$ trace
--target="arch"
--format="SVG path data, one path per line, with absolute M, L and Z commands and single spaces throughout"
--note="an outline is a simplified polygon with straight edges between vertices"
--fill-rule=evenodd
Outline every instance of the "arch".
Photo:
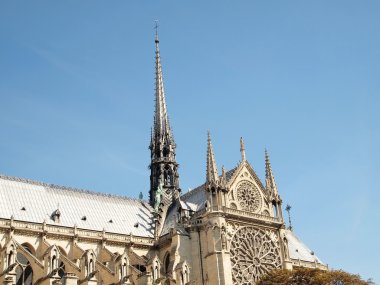
M 237 205 L 234 203 L 230 203 L 230 208 L 233 209 L 237 209 Z
M 277 218 L 278 217 L 278 213 L 277 204 L 275 200 L 272 201 L 273 216 Z
M 36 251 L 32 245 L 30 243 L 26 242 L 22 244 L 21 244 L 23 248 L 33 255 L 35 256 Z
M 83 264 L 84 262 L 85 274 L 87 276 L 92 273 L 96 270 L 96 262 L 97 258 L 95 252 L 91 249 L 85 251 L 81 258 L 81 263 Z
M 60 254 L 61 254 L 67 257 L 68 256 L 66 251 L 60 246 L 57 246 L 58 249 Z
M 26 261 L 30 264 L 30 265 L 34 264 L 34 261 L 32 257 L 30 256 L 31 254 L 28 250 L 23 247 L 22 248 L 24 249 L 17 248 L 16 253 L 16 258 L 15 262 L 20 263 L 20 261 L 23 261 L 26 265 Z M 23 249 L 27 251 L 30 255 L 24 253 L 23 250 Z M 25 261 L 23 260 L 27 260 Z

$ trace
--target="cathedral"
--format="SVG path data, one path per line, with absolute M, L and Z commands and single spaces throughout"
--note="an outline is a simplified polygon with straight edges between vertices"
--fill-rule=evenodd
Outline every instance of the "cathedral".
M 49 285 L 54 284 L 77 285 L 117 285 L 189 284 L 202 285 L 246 285 L 255 284 L 261 275 L 277 268 L 293 269 L 299 267 L 318 268 L 327 271 L 327 266 L 306 246 L 284 222 L 282 201 L 277 187 L 268 154 L 265 151 L 265 181 L 261 181 L 246 158 L 244 140 L 240 139 L 240 162 L 232 169 L 218 169 L 210 133 L 207 140 L 206 174 L 203 183 L 185 194 L 181 194 L 174 136 L 168 119 L 158 38 L 156 33 L 155 44 L 155 111 L 150 143 L 150 178 L 149 201 L 82 190 L 19 178 L 0 175 L 0 283 L 16 285 Z

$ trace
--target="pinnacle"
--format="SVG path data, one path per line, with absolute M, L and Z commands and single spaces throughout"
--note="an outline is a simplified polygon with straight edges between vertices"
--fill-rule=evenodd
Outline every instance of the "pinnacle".
M 275 181 L 274 176 L 269 158 L 269 155 L 267 149 L 265 149 L 265 161 L 266 179 L 266 189 L 271 192 L 271 194 L 275 195 L 276 196 L 278 195 L 277 191 L 277 187 Z
M 218 172 L 214 155 L 210 132 L 208 130 L 208 137 L 207 156 L 207 162 L 206 177 L 206 181 L 208 182 L 212 181 L 216 182 L 218 179 Z

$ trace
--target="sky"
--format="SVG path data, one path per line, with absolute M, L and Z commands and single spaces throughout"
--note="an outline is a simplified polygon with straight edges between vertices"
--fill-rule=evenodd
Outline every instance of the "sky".
M 240 160 L 239 139 L 244 136 L 247 158 L 259 176 L 264 179 L 264 149 L 268 148 L 278 188 L 284 204 L 292 205 L 292 220 L 295 232 L 330 268 L 346 270 L 380 282 L 380 227 L 379 187 L 380 99 L 380 1 L 325 0 L 315 1 L 79 1 L 0 1 L 0 173 L 29 179 L 101 192 L 137 197 L 141 190 L 147 199 L 149 187 L 149 144 L 154 108 L 154 21 L 159 20 L 160 45 L 168 110 L 176 142 L 182 193 L 205 182 L 207 129 L 211 132 L 218 167 L 233 168 Z

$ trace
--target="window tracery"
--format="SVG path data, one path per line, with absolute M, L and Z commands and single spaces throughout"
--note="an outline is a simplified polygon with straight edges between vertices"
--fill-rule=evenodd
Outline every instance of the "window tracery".
M 249 285 L 255 283 L 261 275 L 281 266 L 280 251 L 278 239 L 276 237 L 271 231 L 265 231 L 251 227 L 243 227 L 238 230 L 232 238 L 230 250 L 231 255 L 232 273 L 233 281 L 235 285 Z
M 261 196 L 258 189 L 257 188 L 254 184 L 250 182 L 245 180 L 240 183 L 237 188 L 237 198 L 239 205 L 243 210 L 255 212 L 261 208 L 261 203 L 262 201 Z
M 33 271 L 30 263 L 26 257 L 22 253 L 18 252 L 16 258 L 17 266 L 15 272 L 16 270 L 16 285 L 32 285 L 33 277 Z

